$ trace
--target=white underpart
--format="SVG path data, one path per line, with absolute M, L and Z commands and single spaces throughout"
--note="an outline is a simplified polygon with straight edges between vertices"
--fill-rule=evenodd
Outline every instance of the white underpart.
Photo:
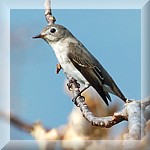
M 59 42 L 53 44 L 53 43 L 50 44 L 52 47 L 59 62 L 65 73 L 66 74 L 68 75 L 66 76 L 72 77 L 78 81 L 79 82 L 83 84 L 85 84 L 86 87 L 87 85 L 88 87 L 89 83 L 83 76 L 74 66 L 67 56 L 68 50 L 69 52 L 68 46 L 68 42 L 66 41 L 64 46 L 64 42 L 63 41 L 63 46 L 60 40 Z
M 72 77 L 78 81 L 80 83 L 85 84 L 85 88 L 86 87 L 90 84 L 89 83 L 83 76 L 75 67 L 72 63 L 67 56 L 68 52 L 69 52 L 68 43 L 68 42 L 72 40 L 73 39 L 66 39 L 65 43 L 63 40 L 63 46 L 61 40 L 55 43 L 50 43 L 51 46 L 54 51 L 57 58 L 60 64 L 64 71 L 64 72 L 67 76 L 68 77 Z M 100 83 L 102 86 L 104 91 L 109 92 L 113 94 L 115 93 L 113 91 L 108 85 Z

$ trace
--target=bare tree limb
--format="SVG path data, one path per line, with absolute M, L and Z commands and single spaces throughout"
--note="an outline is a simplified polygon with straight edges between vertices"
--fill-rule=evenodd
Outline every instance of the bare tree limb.
M 146 120 L 148 121 L 150 118 L 150 105 L 149 105 L 145 108 L 144 115 Z
M 135 101 L 133 101 L 133 102 L 128 105 L 127 105 L 128 121 L 129 135 L 128 139 L 133 140 L 133 139 L 137 140 L 141 140 L 141 138 L 145 135 L 145 131 L 144 131 L 146 124 L 146 118 L 145 120 L 143 109 L 141 109 L 141 104 Z
M 51 1 L 49 0 L 45 0 L 45 5 L 44 3 L 45 9 L 45 16 L 46 20 L 50 26 L 50 24 L 54 24 L 56 20 L 54 16 L 52 15 L 51 6 Z
M 86 103 L 85 102 L 85 98 L 82 96 L 78 96 L 79 95 L 80 91 L 79 89 L 80 87 L 76 80 L 71 78 L 70 80 L 69 78 L 69 90 L 71 89 L 72 92 L 75 98 L 77 96 L 79 97 L 77 98 L 75 104 L 79 107 L 83 114 L 83 115 L 92 125 L 97 126 L 108 128 L 111 127 L 116 124 L 124 120 L 128 120 L 129 122 L 129 128 L 131 129 L 131 133 L 133 133 L 132 129 L 134 129 L 135 128 L 132 128 L 133 123 L 135 126 L 135 122 L 139 125 L 140 129 L 142 127 L 142 133 L 145 133 L 144 132 L 145 122 L 144 109 L 143 111 L 144 107 L 145 106 L 149 105 L 150 101 L 150 97 L 149 97 L 145 99 L 140 102 L 141 101 L 132 101 L 128 103 L 126 103 L 122 111 L 116 113 L 115 112 L 113 116 L 103 117 L 95 117 L 91 111 L 89 109 Z M 134 139 L 139 139 L 139 138 L 141 134 L 139 135 L 135 135 L 138 136 Z M 142 111 L 141 108 L 141 103 L 142 105 Z M 137 126 L 136 129 L 138 129 Z M 141 132 L 137 132 L 140 133 L 141 133 Z M 141 123 L 142 121 L 142 125 Z
M 126 106 L 128 115 L 128 128 L 129 132 L 128 133 L 124 135 L 123 147 L 124 150 L 133 150 L 138 148 L 140 144 L 141 143 L 137 140 L 141 140 L 144 136 L 145 134 L 146 118 L 145 120 L 143 109 L 141 109 L 141 103 L 137 101 L 134 101 L 132 102 Z
M 7 114 L 9 113 L 0 112 L 0 117 L 6 120 L 7 121 L 11 120 L 10 121 L 10 123 L 15 127 L 26 132 L 27 132 L 33 136 L 37 139 L 39 139 L 40 136 L 37 135 L 39 135 L 38 133 L 42 132 L 46 132 L 45 133 L 50 131 L 52 129 L 48 129 L 44 128 L 40 122 L 36 122 L 32 124 L 27 123 L 24 121 L 23 121 L 15 115 L 11 114 L 13 113 Z
M 30 125 L 21 120 L 15 116 L 11 114 L 0 112 L 0 116 L 7 121 L 8 120 L 10 120 L 11 124 L 12 124 L 18 128 L 25 131 L 30 133 L 33 129 L 33 125 Z
M 145 107 L 150 106 L 150 96 L 149 96 L 145 98 L 144 99 L 139 101 L 141 104 L 142 109 L 143 108 L 147 108 Z
M 125 107 L 122 111 L 121 111 L 117 113 L 116 112 L 113 116 L 103 117 L 95 117 L 94 115 L 89 109 L 86 103 L 85 102 L 85 98 L 83 96 L 79 96 L 78 95 L 79 95 L 80 91 L 79 89 L 79 85 L 76 80 L 71 78 L 69 81 L 69 88 L 73 93 L 74 97 L 75 97 L 78 96 L 76 101 L 75 102 L 76 106 L 78 106 L 82 112 L 84 117 L 89 121 L 92 125 L 97 126 L 108 128 L 109 128 L 118 123 L 124 120 L 127 120 L 127 116 Z
M 14 115 L 10 114 L 10 122 L 16 126 L 17 127 L 25 131 L 30 132 L 33 130 L 33 125 L 30 125 L 20 120 L 16 117 Z
M 82 112 L 83 115 L 92 125 L 107 128 L 109 128 L 118 123 L 125 120 L 128 120 L 128 128 L 129 132 L 128 133 L 124 135 L 124 139 L 122 143 L 123 145 L 123 149 L 126 150 L 133 150 L 139 147 L 140 143 L 140 142 L 137 141 L 140 140 L 144 137 L 146 133 L 145 132 L 146 122 L 150 117 L 150 96 L 140 101 L 135 101 L 137 100 L 130 101 L 124 105 L 124 107 L 120 112 L 114 113 L 114 115 L 113 116 L 103 117 L 95 117 L 91 111 L 89 109 L 86 103 L 85 104 L 85 99 L 84 97 L 79 95 L 80 91 L 79 89 L 80 87 L 76 80 L 74 79 L 70 79 L 69 82 L 69 88 L 72 92 L 75 98 L 77 95 L 78 97 L 75 102 L 76 106 L 79 107 Z
M 142 103 L 141 104 L 141 106 L 144 112 L 145 119 L 148 121 L 150 118 L 150 96 L 147 97 L 142 100 L 138 102 Z

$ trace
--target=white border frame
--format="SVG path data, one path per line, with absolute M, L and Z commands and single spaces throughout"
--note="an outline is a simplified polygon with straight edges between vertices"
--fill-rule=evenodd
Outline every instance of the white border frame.
M 150 39 L 149 26 L 150 28 L 150 14 L 149 17 L 150 11 L 150 1 L 148 0 L 125 0 L 124 2 L 121 0 L 113 0 L 113 4 L 111 0 L 97 0 L 87 1 L 86 3 L 83 1 L 77 0 L 75 1 L 65 0 L 65 2 L 58 0 L 52 1 L 52 8 L 55 9 L 140 9 L 141 11 L 141 33 L 142 31 L 141 40 L 141 74 L 141 92 L 142 98 L 146 96 L 147 96 L 148 92 L 150 93 L 149 88 L 150 90 L 150 86 L 147 81 L 150 76 L 150 69 L 148 65 L 150 64 L 150 60 L 144 58 L 148 58 L 148 50 L 150 50 L 150 44 L 149 44 L 145 42 L 147 38 Z M 3 104 L 2 109 L 0 105 L 0 110 L 5 111 L 10 111 L 10 10 L 13 9 L 44 9 L 44 0 L 21 1 L 19 0 L 0 0 L 0 7 L 1 5 L 0 14 L 0 19 L 2 23 L 0 23 L 1 36 L 0 39 L 0 53 L 3 55 L 0 55 L 0 69 L 5 78 L 0 78 L 0 83 L 2 83 L 1 80 L 2 80 L 4 84 L 1 92 L 4 94 L 1 95 L 0 103 Z M 0 149 L 6 145 L 8 143 L 12 145 L 22 143 L 21 141 L 10 141 L 10 125 L 6 125 L 0 124 L 0 129 L 2 133 L 0 133 Z M 27 142 L 33 144 L 37 142 L 33 141 L 24 141 L 24 145 Z M 148 89 L 147 92 L 146 94 L 145 89 Z M 148 26 L 147 24 L 148 21 Z

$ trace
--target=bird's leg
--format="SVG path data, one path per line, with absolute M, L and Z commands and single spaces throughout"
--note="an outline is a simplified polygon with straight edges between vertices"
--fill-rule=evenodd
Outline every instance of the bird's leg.
M 74 79 L 75 78 L 69 77 L 67 75 L 67 77 L 69 81 L 69 83 L 67 85 L 69 90 L 72 91 L 73 91 L 74 95 L 75 95 L 73 99 L 72 100 L 77 107 L 78 107 L 78 104 L 77 99 L 79 96 L 82 97 L 81 94 L 83 92 L 90 87 L 90 84 L 87 84 L 81 91 L 79 90 L 80 86 L 80 84 L 76 82 L 78 81 Z
M 77 102 L 76 101 L 79 96 L 81 96 L 81 95 L 84 91 L 90 87 L 90 84 L 86 86 L 71 100 L 75 103 L 76 107 L 77 106 Z
M 76 87 L 79 88 L 80 88 L 80 84 L 76 82 L 78 81 L 74 79 L 75 78 L 69 77 L 67 75 L 67 77 L 69 81 L 69 83 L 67 83 L 67 84 L 69 91 L 72 91 L 72 84 L 75 83 L 76 83 Z
M 58 74 L 62 68 L 60 64 L 57 64 L 56 67 L 56 74 Z

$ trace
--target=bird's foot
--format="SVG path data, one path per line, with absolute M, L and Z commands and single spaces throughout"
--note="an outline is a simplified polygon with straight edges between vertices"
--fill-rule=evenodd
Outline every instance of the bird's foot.
M 72 85 L 75 81 L 75 79 L 71 78 L 70 80 L 69 78 L 69 83 L 67 83 L 67 84 L 69 91 L 70 91 L 74 90 L 72 89 Z M 80 88 L 80 84 L 78 83 L 76 83 L 77 88 Z
M 73 103 L 74 101 L 74 103 L 78 108 L 80 104 L 80 103 L 86 99 L 82 96 L 81 97 L 81 93 L 86 89 L 88 89 L 86 88 L 88 87 L 84 88 L 84 90 L 80 91 L 79 92 L 80 84 L 76 82 L 78 81 L 73 78 L 67 78 L 69 79 L 69 83 L 67 83 L 68 88 L 70 91 L 74 91 L 72 92 L 76 95 L 75 96 L 72 100 Z
M 56 74 L 58 74 L 62 68 L 60 64 L 57 64 L 56 67 Z

